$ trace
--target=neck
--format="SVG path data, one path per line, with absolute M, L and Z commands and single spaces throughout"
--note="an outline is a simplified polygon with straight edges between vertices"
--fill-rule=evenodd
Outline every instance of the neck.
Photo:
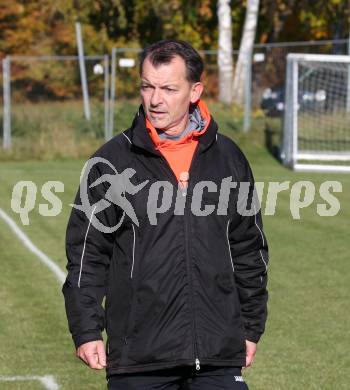
M 157 129 L 158 132 L 166 134 L 166 136 L 171 137 L 177 137 L 183 133 L 185 131 L 189 124 L 189 116 L 187 115 L 186 121 L 181 121 L 181 122 L 177 127 L 170 129 Z

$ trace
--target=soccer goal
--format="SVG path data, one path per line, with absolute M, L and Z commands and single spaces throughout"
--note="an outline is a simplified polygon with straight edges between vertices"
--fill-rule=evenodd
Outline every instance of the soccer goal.
M 350 172 L 350 56 L 330 55 L 298 54 L 292 53 L 287 56 L 287 63 L 283 136 L 281 155 L 283 163 L 295 170 L 339 172 Z

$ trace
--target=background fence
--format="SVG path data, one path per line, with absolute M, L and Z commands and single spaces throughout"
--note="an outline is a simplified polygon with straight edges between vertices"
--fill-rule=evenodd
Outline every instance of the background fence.
M 86 56 L 85 60 L 92 115 L 90 122 L 84 119 L 84 115 L 78 56 L 62 57 L 10 57 L 11 110 L 10 114 L 13 142 L 23 150 L 28 143 L 28 134 L 35 139 L 37 145 L 49 144 L 66 138 L 65 148 L 73 144 L 78 137 L 100 139 L 104 137 L 108 139 L 125 125 L 118 122 L 118 101 L 130 101 L 135 103 L 139 102 L 139 78 L 138 74 L 139 64 L 138 55 L 141 49 L 127 48 L 113 48 L 110 67 L 108 56 Z M 251 71 L 251 88 L 246 89 L 251 95 L 244 101 L 252 107 L 246 107 L 246 112 L 259 108 L 264 91 L 268 88 L 279 87 L 283 88 L 286 68 L 286 57 L 288 53 L 348 54 L 348 39 L 328 41 L 280 43 L 268 44 L 258 44 L 254 46 Z M 217 100 L 218 94 L 218 71 L 216 50 L 201 51 L 205 64 L 204 82 L 205 87 L 204 99 Z M 1 89 L 1 105 L 3 108 L 3 62 L 0 73 Z M 235 64 L 239 51 L 233 51 L 233 58 Z M 0 123 L 3 123 L 3 109 Z M 280 126 L 278 119 L 274 126 Z M 2 138 L 4 133 L 2 128 L 1 133 Z
M 267 44 L 254 44 L 252 74 L 252 97 L 253 107 L 258 107 L 264 89 L 269 87 L 278 85 L 284 82 L 286 66 L 286 57 L 288 53 L 297 52 L 303 53 L 336 54 L 348 54 L 348 39 L 341 40 L 310 42 L 298 42 Z M 138 90 L 134 86 L 139 84 L 138 75 L 138 54 L 141 49 L 119 48 L 115 48 L 112 52 L 112 61 L 115 54 L 114 62 L 117 68 L 116 73 L 116 97 L 123 99 L 130 99 L 138 97 Z M 217 54 L 217 50 L 208 50 L 204 51 L 200 51 L 205 63 L 204 81 L 206 86 L 205 93 L 205 97 L 216 100 L 218 96 L 218 77 Z M 135 60 L 135 66 L 131 67 L 123 66 L 125 57 Z M 238 51 L 233 51 L 233 58 L 235 64 L 238 56 Z
M 78 57 L 76 56 L 8 56 L 2 62 L 2 88 L 1 92 L 3 107 L 1 121 L 3 125 L 2 133 L 4 144 L 8 146 L 12 143 L 18 151 L 25 153 L 28 148 L 35 148 L 42 153 L 50 153 L 53 145 L 59 150 L 61 155 L 75 153 L 72 149 L 77 148 L 82 139 L 100 139 L 106 135 L 108 119 L 109 97 L 109 56 L 85 56 L 85 63 L 88 85 L 91 116 L 90 120 L 85 120 Z M 10 78 L 10 83 L 4 82 L 6 78 Z M 9 138 L 9 125 L 11 138 Z M 10 115 L 5 115 L 7 110 Z

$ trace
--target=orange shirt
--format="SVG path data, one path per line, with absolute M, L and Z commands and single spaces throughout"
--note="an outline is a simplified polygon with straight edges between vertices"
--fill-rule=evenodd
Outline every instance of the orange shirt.
M 176 177 L 180 184 L 181 185 L 186 186 L 188 179 L 188 172 L 190 167 L 194 152 L 198 143 L 198 138 L 205 133 L 210 121 L 210 113 L 205 103 L 201 99 L 198 103 L 202 118 L 206 121 L 204 129 L 197 131 L 193 131 L 182 138 L 178 140 L 161 139 L 156 130 L 148 119 L 146 117 L 146 127 L 156 147 L 168 162 Z

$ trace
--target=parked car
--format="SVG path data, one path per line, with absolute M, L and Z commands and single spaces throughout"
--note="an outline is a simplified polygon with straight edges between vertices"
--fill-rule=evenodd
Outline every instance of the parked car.
M 263 93 L 262 99 L 260 105 L 260 106 L 264 111 L 267 116 L 276 117 L 282 116 L 284 112 L 285 106 L 285 91 L 284 87 L 277 87 L 273 88 L 267 88 Z M 298 102 L 298 110 L 306 111 L 319 110 L 324 110 L 326 107 L 327 94 L 325 89 L 318 89 L 315 91 L 299 91 Z

